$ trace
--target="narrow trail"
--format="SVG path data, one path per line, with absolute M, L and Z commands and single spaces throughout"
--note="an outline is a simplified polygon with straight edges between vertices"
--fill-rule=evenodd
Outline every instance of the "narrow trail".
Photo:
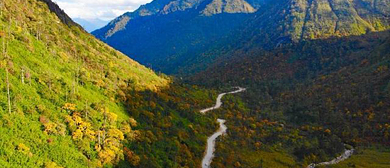
M 354 149 L 353 148 L 349 150 L 345 150 L 343 154 L 330 161 L 326 162 L 316 163 L 311 163 L 311 164 L 306 167 L 308 168 L 315 168 L 316 166 L 320 166 L 331 165 L 336 164 L 347 159 L 354 153 Z
M 207 143 L 206 154 L 203 159 L 202 162 L 202 168 L 209 168 L 212 160 L 214 156 L 215 146 L 215 140 L 220 136 L 226 133 L 227 128 L 224 124 L 226 121 L 222 119 L 217 119 L 220 125 L 220 127 L 213 135 L 208 138 Z M 233 91 L 225 93 L 222 93 L 218 95 L 215 106 L 201 110 L 199 111 L 204 114 L 206 113 L 206 112 L 220 108 L 222 104 L 221 100 L 224 95 L 229 94 L 233 94 L 245 91 L 246 90 L 245 88 L 237 87 L 236 87 L 238 90 Z
M 245 91 L 246 89 L 247 88 L 237 87 L 236 87 L 238 90 L 225 93 L 223 93 L 219 94 L 216 100 L 216 102 L 215 106 L 201 110 L 199 111 L 204 114 L 205 113 L 212 110 L 220 108 L 222 104 L 221 100 L 224 95 L 229 94 L 233 94 Z

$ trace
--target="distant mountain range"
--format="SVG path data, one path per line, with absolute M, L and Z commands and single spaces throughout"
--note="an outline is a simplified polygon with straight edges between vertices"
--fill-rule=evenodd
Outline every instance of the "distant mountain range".
M 253 49 L 263 49 L 268 50 L 286 44 L 294 43 L 309 39 L 323 39 L 331 37 L 340 37 L 354 35 L 361 35 L 366 33 L 386 30 L 390 28 L 390 0 L 359 0 L 355 1 L 341 0 L 282 0 L 276 1 L 262 0 L 156 0 L 148 4 L 142 6 L 135 11 L 126 13 L 112 21 L 104 27 L 92 32 L 93 35 L 138 61 L 159 71 L 170 74 L 185 74 L 202 71 L 218 57 L 231 55 L 237 51 L 249 51 Z
M 106 21 L 98 19 L 87 19 L 77 18 L 73 18 L 73 20 L 82 26 L 86 31 L 91 32 L 106 25 L 109 22 L 107 21 Z

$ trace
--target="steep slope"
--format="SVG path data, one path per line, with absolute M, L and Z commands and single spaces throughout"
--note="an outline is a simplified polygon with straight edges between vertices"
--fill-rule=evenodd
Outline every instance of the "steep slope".
M 219 40 L 213 47 L 199 55 L 195 55 L 185 62 L 186 68 L 182 68 L 177 71 L 182 71 L 186 74 L 193 72 L 198 72 L 205 69 L 218 58 L 240 57 L 242 55 L 249 55 L 254 52 L 260 50 L 266 50 L 271 51 L 276 48 L 306 40 L 321 39 L 325 39 L 337 37 L 345 37 L 357 35 L 361 35 L 372 32 L 384 31 L 390 29 L 389 15 L 388 10 L 383 10 L 382 6 L 389 6 L 389 0 L 384 0 L 380 3 L 371 1 L 373 3 L 357 1 L 325 1 L 276 1 L 268 3 L 265 10 L 259 10 L 240 27 L 224 38 Z
M 233 0 L 227 1 L 213 0 L 204 0 L 192 1 L 188 0 L 166 1 L 157 0 L 139 8 L 134 12 L 125 14 L 114 20 L 108 25 L 99 30 L 93 32 L 94 35 L 110 45 L 146 65 L 152 66 L 156 70 L 171 73 L 175 71 L 169 68 L 180 66 L 194 55 L 199 55 L 201 51 L 207 50 L 222 37 L 238 27 L 248 18 L 250 13 L 254 13 L 266 0 L 255 0 L 250 3 L 244 0 Z
M 339 37 L 354 35 L 361 35 L 368 32 L 381 31 L 389 29 L 390 25 L 389 19 L 390 15 L 389 10 L 384 10 L 383 6 L 389 9 L 390 1 L 386 0 L 376 1 L 350 1 L 344 0 L 330 1 L 292 0 L 290 1 L 284 1 L 277 3 L 269 10 L 258 14 L 251 22 L 243 32 L 243 35 L 248 35 L 244 38 L 249 42 L 245 45 L 253 45 L 252 43 L 263 45 L 266 43 L 271 43 L 266 46 L 273 47 L 290 40 L 295 42 L 306 39 L 322 39 L 334 36 Z
M 333 1 L 321 0 L 317 1 L 307 0 L 293 0 L 271 1 L 266 0 L 246 1 L 222 1 L 218 0 L 208 1 L 179 1 L 161 2 L 157 0 L 144 6 L 132 13 L 128 13 L 118 18 L 102 29 L 93 32 L 94 35 L 115 48 L 129 55 L 136 60 L 157 70 L 175 74 L 187 74 L 200 71 L 213 62 L 216 57 L 228 57 L 238 50 L 249 50 L 262 48 L 269 50 L 284 44 L 294 43 L 309 39 L 324 39 L 332 37 L 342 37 L 386 30 L 390 28 L 389 17 L 389 0 L 377 0 L 355 1 L 341 0 Z M 151 11 L 144 15 L 140 16 L 140 11 Z M 113 34 L 111 30 L 115 30 Z
M 304 167 L 310 163 L 330 160 L 344 150 L 344 143 L 359 147 L 369 144 L 380 144 L 387 148 L 390 132 L 389 105 L 389 43 L 388 39 L 389 15 L 387 8 L 389 1 L 348 1 L 344 0 L 332 1 L 286 0 L 284 1 L 266 1 L 257 7 L 251 2 L 247 1 L 257 12 L 248 14 L 229 14 L 223 12 L 225 1 L 209 1 L 195 9 L 189 8 L 185 10 L 162 14 L 156 14 L 130 21 L 124 29 L 104 40 L 109 44 L 121 50 L 134 51 L 134 57 L 146 64 L 150 63 L 153 68 L 171 73 L 191 73 L 206 70 L 188 81 L 212 87 L 247 86 L 247 93 L 240 98 L 226 97 L 223 109 L 209 115 L 227 120 L 228 133 L 217 146 L 211 167 Z M 208 38 L 185 24 L 190 22 L 192 27 L 198 25 L 188 17 L 191 13 L 198 20 L 209 19 L 210 31 L 214 25 L 224 25 L 211 34 L 219 33 L 222 35 Z M 216 18 L 225 18 L 242 15 L 235 20 L 229 19 L 217 23 Z M 209 6 L 210 15 L 201 13 Z M 245 3 L 236 2 L 241 10 Z M 239 24 L 225 30 L 233 22 Z M 187 38 L 194 31 L 196 38 Z M 137 52 L 141 45 L 149 46 Z M 206 40 L 202 41 L 191 41 L 197 38 Z M 187 51 L 180 50 L 184 46 L 188 47 Z M 133 34 L 127 36 L 130 29 Z
M 61 9 L 60 9 L 58 5 L 50 0 L 39 0 L 47 4 L 48 7 L 50 11 L 54 12 L 61 21 L 65 24 L 69 26 L 76 26 L 81 27 L 76 23 Z M 19 0 L 18 2 L 20 2 Z
M 102 28 L 93 32 L 94 35 L 101 39 L 106 39 L 118 32 L 125 29 L 129 22 L 138 18 L 149 16 L 153 16 L 166 15 L 171 13 L 178 12 L 200 8 L 199 14 L 206 15 L 210 16 L 210 15 L 222 13 L 252 13 L 256 11 L 256 10 L 252 5 L 247 2 L 243 0 L 231 0 L 227 1 L 215 0 L 211 1 L 207 0 L 156 0 L 149 3 L 141 6 L 133 12 L 128 12 L 110 22 L 109 24 Z M 256 0 L 253 3 L 254 6 L 258 7 L 263 0 Z
M 151 70 L 146 68 L 88 34 L 76 24 L 56 5 L 48 0 L 41 1 L 37 0 L 1 0 L 0 33 L 1 54 L 0 75 L 1 79 L 0 88 L 0 167 L 54 167 L 58 166 L 69 167 L 100 167 L 104 165 L 112 165 L 123 159 L 122 142 L 134 140 L 134 136 L 138 134 L 134 129 L 136 121 L 130 117 L 121 98 L 126 95 L 122 91 L 124 87 L 134 91 L 155 91 L 165 89 L 169 83 L 169 79 L 157 75 Z

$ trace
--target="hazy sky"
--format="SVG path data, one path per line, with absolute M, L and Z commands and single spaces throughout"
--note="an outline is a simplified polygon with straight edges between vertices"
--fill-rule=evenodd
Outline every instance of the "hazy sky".
M 108 21 L 113 19 L 118 16 L 128 11 L 133 11 L 139 7 L 140 5 L 145 4 L 152 0 L 52 0 L 55 2 L 72 18 L 80 18 L 88 20 L 95 19 L 99 19 Z

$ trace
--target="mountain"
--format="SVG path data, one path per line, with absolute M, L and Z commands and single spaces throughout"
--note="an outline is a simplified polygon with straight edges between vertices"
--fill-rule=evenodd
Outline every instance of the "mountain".
M 149 103 L 154 103 L 156 108 L 162 109 L 161 104 L 169 102 L 169 112 L 163 113 L 175 118 L 179 122 L 189 122 L 178 112 L 177 105 L 183 106 L 163 91 L 170 88 L 170 78 L 158 74 L 134 61 L 88 34 L 69 18 L 60 8 L 50 1 L 30 0 L 17 3 L 13 0 L 4 0 L 1 5 L 0 28 L 1 59 L 0 70 L 1 81 L 0 108 L 0 167 L 98 167 L 115 165 L 120 162 L 124 164 L 142 164 L 146 161 L 153 162 L 153 157 L 148 155 L 136 155 L 130 148 L 135 148 L 130 145 L 136 138 L 138 143 L 145 138 L 145 132 L 156 122 L 162 120 L 168 124 L 170 120 L 163 117 L 146 118 L 145 114 L 152 114 L 146 110 L 154 110 Z M 148 144 L 172 142 L 169 135 L 156 139 L 149 139 Z M 198 139 L 206 139 L 204 134 L 192 134 L 188 139 Z M 200 143 L 193 143 L 182 152 L 192 151 Z M 174 129 L 183 134 L 183 129 L 190 129 L 186 126 Z M 199 123 L 193 122 L 192 128 L 197 128 L 201 132 Z M 151 158 L 140 163 L 139 159 L 147 156 Z M 182 106 L 180 110 L 188 113 L 189 108 Z M 164 100 L 155 101 L 149 98 L 160 99 L 164 94 Z M 177 136 L 177 132 L 172 132 L 170 136 Z M 178 93 L 174 91 L 165 91 L 171 94 Z M 182 146 L 180 142 L 171 146 Z M 199 157 L 191 162 L 200 161 Z M 143 149 L 147 154 L 149 149 Z M 170 125 L 175 128 L 175 123 Z M 160 156 L 155 153 L 154 157 Z M 192 113 L 187 116 L 196 115 Z M 158 146 L 152 149 L 157 150 Z
M 157 74 L 97 39 L 88 33 L 53 2 L 49 0 L 35 0 L 25 1 L 3 0 L 1 5 L 0 24 L 0 44 L 1 48 L 0 75 L 0 167 L 174 167 L 178 165 L 192 167 L 200 165 L 208 135 L 212 133 L 218 126 L 214 119 L 198 113 L 199 109 L 212 103 L 217 92 L 200 87 L 178 83 L 174 79 L 163 74 Z
M 389 29 L 389 0 L 350 1 L 346 0 L 328 1 L 292 0 L 270 1 L 266 0 L 242 1 L 219 1 L 215 0 L 191 1 L 160 1 L 156 0 L 130 13 L 126 13 L 112 21 L 106 26 L 101 29 L 92 32 L 96 37 L 140 62 L 151 67 L 156 70 L 171 74 L 189 74 L 203 70 L 218 57 L 227 57 L 238 48 L 243 49 L 255 48 L 272 49 L 283 44 L 294 43 L 304 40 L 360 35 L 370 32 L 382 31 Z
M 165 68 L 176 67 L 172 72 L 187 71 L 202 71 L 183 79 L 156 73 L 90 35 L 54 3 L 49 0 L 33 0 L 25 1 L 3 0 L 1 5 L 0 22 L 0 44 L 1 48 L 0 75 L 0 167 L 199 167 L 207 144 L 207 140 L 219 127 L 218 118 L 226 119 L 227 132 L 216 141 L 212 167 L 306 167 L 311 163 L 327 161 L 339 156 L 345 149 L 356 149 L 352 157 L 336 166 L 363 167 L 388 167 L 390 127 L 389 73 L 390 43 L 389 31 L 371 30 L 361 34 L 348 34 L 310 39 L 294 39 L 294 32 L 280 38 L 277 29 L 266 34 L 255 31 L 255 26 L 271 14 L 283 24 L 289 25 L 272 6 L 279 7 L 279 1 L 154 1 L 127 15 L 128 21 L 125 29 L 113 29 L 113 37 L 130 29 L 129 24 L 148 25 L 150 29 L 131 28 L 139 33 L 155 32 L 147 37 L 154 38 L 166 36 L 176 40 L 187 39 L 179 43 L 152 40 L 142 52 L 150 51 L 157 55 L 166 52 L 177 53 L 171 48 L 148 48 L 154 43 L 167 45 L 180 44 L 181 55 L 190 51 L 195 54 L 171 58 Z M 231 92 L 233 86 L 245 86 L 247 91 L 223 96 L 221 107 L 201 115 L 200 110 L 214 105 L 219 93 Z M 161 27 L 170 28 L 180 34 L 164 34 L 159 31 Z M 268 27 L 275 28 L 273 24 L 263 24 L 258 30 Z M 190 39 L 198 39 L 197 43 L 186 44 Z M 260 40 L 268 34 L 277 37 Z M 387 21 L 380 21 L 383 26 Z M 259 34 L 253 36 L 245 33 Z
M 98 19 L 86 19 L 78 18 L 74 18 L 73 20 L 83 27 L 86 31 L 91 32 L 106 25 L 107 23 L 107 21 L 105 21 Z
M 388 154 L 389 122 L 389 65 L 389 1 L 354 1 L 340 0 L 334 1 L 282 0 L 280 1 L 234 1 L 234 13 L 229 10 L 229 1 L 175 1 L 171 2 L 155 1 L 142 7 L 133 13 L 128 13 L 118 18 L 102 29 L 92 32 L 96 37 L 133 58 L 158 71 L 185 77 L 183 81 L 188 83 L 226 90 L 226 86 L 245 86 L 248 90 L 238 98 L 228 97 L 224 100 L 223 110 L 214 112 L 211 116 L 225 119 L 228 130 L 227 135 L 217 145 L 215 155 L 210 167 L 306 167 L 311 163 L 316 163 L 330 160 L 352 146 L 359 151 L 369 151 L 383 161 Z M 368 159 L 358 159 L 368 155 L 358 152 L 351 159 L 348 166 L 367 165 Z M 139 11 L 150 11 L 143 15 L 139 15 Z M 387 154 L 381 155 L 382 147 Z M 369 148 L 377 144 L 378 148 Z
M 233 1 L 211 1 L 205 2 L 201 0 L 192 0 L 176 1 L 162 0 L 158 0 L 141 6 L 133 12 L 128 12 L 110 22 L 107 26 L 95 31 L 96 36 L 102 39 L 105 39 L 112 36 L 117 32 L 125 29 L 129 21 L 132 21 L 138 18 L 143 18 L 148 16 L 161 15 L 165 15 L 170 14 L 176 12 L 180 12 L 193 9 L 202 8 L 204 9 L 198 11 L 200 15 L 210 15 L 222 13 L 252 13 L 256 10 L 252 6 L 245 1 L 239 1 L 241 0 Z M 254 5 L 258 5 L 256 2 Z
M 254 1 L 250 3 L 242 0 L 226 1 L 212 1 L 208 0 L 196 1 L 154 1 L 141 7 L 135 11 L 130 13 L 126 13 L 112 21 L 106 26 L 91 33 L 112 46 L 144 64 L 148 65 L 159 71 L 170 73 L 169 69 L 162 70 L 164 64 L 170 67 L 180 66 L 198 52 L 203 51 L 209 48 L 221 38 L 242 24 L 244 20 L 250 16 L 249 14 L 255 12 L 260 6 L 266 2 L 262 0 L 258 1 Z

